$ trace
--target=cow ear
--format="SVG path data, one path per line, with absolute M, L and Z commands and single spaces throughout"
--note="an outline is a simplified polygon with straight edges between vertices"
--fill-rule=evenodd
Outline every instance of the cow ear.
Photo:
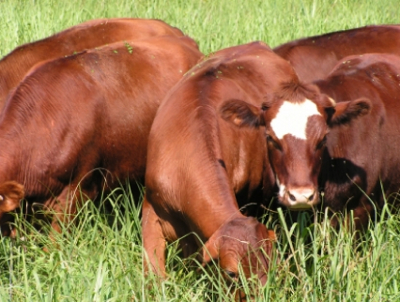
M 370 100 L 366 98 L 360 98 L 355 100 L 337 103 L 334 108 L 335 110 L 331 117 L 328 121 L 328 125 L 331 127 L 338 125 L 345 124 L 356 118 L 369 114 L 371 109 L 372 105 Z
M 223 119 L 232 123 L 239 127 L 244 126 L 255 128 L 265 125 L 263 115 L 263 111 L 267 108 L 264 106 L 260 108 L 241 100 L 233 99 L 224 102 L 220 108 L 220 114 Z
M 272 242 L 276 242 L 276 235 L 274 231 L 272 230 L 268 230 L 264 224 L 258 223 L 256 229 L 258 238 L 262 238 L 264 239 L 263 246 L 264 248 L 268 247 L 268 248 L 264 250 L 269 254 L 270 254 L 272 246 Z
M 267 230 L 269 240 L 273 242 L 276 242 L 277 241 L 276 237 L 276 233 L 272 230 Z
M 219 254 L 219 249 L 220 239 L 219 241 L 220 236 L 217 236 L 215 232 L 204 245 L 202 249 L 202 265 L 204 266 L 206 265 L 213 260 L 218 260 Z
M 14 210 L 19 207 L 20 204 L 20 200 L 23 199 L 24 195 L 24 190 L 23 185 L 13 181 L 9 181 L 0 185 L 0 215 L 3 213 L 10 212 Z

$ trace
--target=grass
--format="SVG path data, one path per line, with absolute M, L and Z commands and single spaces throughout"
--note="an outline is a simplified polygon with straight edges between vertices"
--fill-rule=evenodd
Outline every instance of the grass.
M 196 264 L 179 257 L 176 245 L 172 244 L 168 250 L 168 280 L 160 284 L 154 277 L 145 278 L 142 269 L 142 254 L 139 217 L 140 206 L 136 206 L 129 193 L 117 189 L 111 198 L 115 205 L 115 212 L 111 213 L 114 219 L 110 222 L 107 215 L 91 202 L 86 203 L 79 216 L 78 223 L 70 226 L 68 231 L 55 238 L 56 245 L 49 242 L 48 235 L 38 233 L 22 220 L 17 221 L 18 227 L 27 229 L 28 236 L 22 233 L 26 239 L 20 238 L 15 239 L 3 238 L 0 242 L 0 301 L 120 301 L 233 301 L 233 297 L 218 270 L 206 270 L 196 273 Z M 248 293 L 256 294 L 258 301 L 398 301 L 400 297 L 400 219 L 399 215 L 392 215 L 386 211 L 383 218 L 360 239 L 352 232 L 335 230 L 330 227 L 328 217 L 321 223 L 313 223 L 307 213 L 300 215 L 300 219 L 290 227 L 285 222 L 285 214 L 280 210 L 265 221 L 268 227 L 275 229 L 279 235 L 276 254 L 278 261 L 272 266 L 266 286 L 258 290 L 250 281 L 242 279 L 242 286 Z M 117 205 L 123 205 L 127 211 L 119 211 Z M 47 246 L 49 251 L 44 253 L 43 246 Z
M 218 270 L 212 269 L 196 273 L 196 264 L 189 260 L 180 258 L 175 243 L 168 247 L 168 280 L 160 283 L 153 277 L 143 278 L 140 215 L 140 201 L 133 199 L 129 191 L 117 190 L 108 199 L 117 206 L 111 217 L 89 201 L 82 210 L 77 223 L 55 238 L 57 249 L 49 240 L 47 235 L 36 231 L 17 216 L 17 226 L 21 231 L 18 239 L 4 238 L 0 239 L 0 301 L 231 301 L 233 297 Z M 4 56 L 18 45 L 45 37 L 68 27 L 90 19 L 104 17 L 134 17 L 162 19 L 196 39 L 202 51 L 208 53 L 221 48 L 257 40 L 264 41 L 273 47 L 292 39 L 371 24 L 400 23 L 400 7 L 397 0 L 285 0 L 222 0 L 218 1 L 204 0 L 128 0 L 103 1 L 95 0 L 68 1 L 44 0 L 0 0 L 0 56 Z M 336 231 L 329 227 L 329 218 L 315 224 L 305 212 L 297 222 L 289 226 L 285 222 L 285 213 L 280 211 L 265 217 L 265 224 L 277 232 L 279 239 L 276 246 L 277 263 L 272 266 L 267 284 L 259 290 L 249 280 L 241 280 L 243 289 L 255 295 L 257 301 L 400 301 L 400 217 L 386 211 L 380 220 L 361 238 L 346 230 Z M 121 203 L 127 211 L 117 211 Z M 48 247 L 48 252 L 43 251 L 44 246 Z

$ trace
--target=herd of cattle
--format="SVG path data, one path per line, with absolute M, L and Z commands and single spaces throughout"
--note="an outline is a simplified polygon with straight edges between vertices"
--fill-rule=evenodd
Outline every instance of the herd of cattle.
M 115 188 L 127 178 L 133 186 L 140 181 L 146 188 L 142 212 L 143 243 L 146 253 L 146 267 L 165 277 L 165 243 L 179 239 L 184 257 L 198 252 L 204 264 L 215 260 L 228 277 L 237 278 L 240 264 L 246 276 L 256 273 L 261 283 L 265 283 L 275 235 L 256 219 L 239 211 L 251 203 L 261 204 L 273 200 L 291 210 L 308 210 L 320 204 L 334 212 L 353 210 L 356 226 L 361 230 L 385 201 L 394 205 L 400 183 L 400 26 L 370 26 L 297 40 L 272 49 L 260 41 L 223 49 L 205 56 L 199 50 L 195 41 L 162 21 L 126 18 L 93 20 L 73 27 L 48 38 L 18 47 L 0 61 L 0 214 L 2 235 L 16 236 L 11 221 L 23 198 L 27 204 L 39 204 L 53 212 L 52 227 L 60 232 L 60 224 L 75 214 L 82 199 L 94 199 L 104 190 Z

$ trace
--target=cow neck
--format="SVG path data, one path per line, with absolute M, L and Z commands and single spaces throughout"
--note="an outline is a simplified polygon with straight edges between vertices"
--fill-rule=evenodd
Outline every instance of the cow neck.
M 29 166 L 31 158 L 31 152 L 26 148 L 30 145 L 27 141 L 24 132 L 25 131 L 24 127 L 14 127 L 11 115 L 9 116 L 3 112 L 0 116 L 0 142 L 2 146 L 0 149 L 0 182 L 13 180 L 25 185 L 27 174 L 23 171 L 28 171 L 27 168 Z M 3 118 L 5 114 L 6 118 Z
M 192 222 L 192 226 L 193 230 L 201 236 L 203 240 L 207 240 L 222 226 L 232 220 L 243 217 L 238 208 L 234 196 L 219 196 L 216 198 L 208 199 L 208 201 L 202 204 L 202 208 L 197 211 L 193 211 L 189 216 Z
M 1 143 L 7 147 L 0 151 L 0 183 L 7 181 L 13 180 L 18 182 L 22 184 L 24 183 L 22 176 L 22 167 L 26 164 L 25 161 L 29 161 L 29 158 L 24 157 L 22 161 L 20 156 L 21 152 L 17 149 L 11 147 L 12 143 L 8 144 L 7 145 L 7 141 L 0 138 Z M 20 159 L 17 164 L 16 159 Z M 15 152 L 7 152 L 10 150 Z
M 191 193 L 191 200 L 196 195 L 195 207 L 186 209 L 189 216 L 195 227 L 196 231 L 203 235 L 203 239 L 207 239 L 219 228 L 224 224 L 236 218 L 244 216 L 240 212 L 237 203 L 231 184 L 232 180 L 229 177 L 222 161 L 222 154 L 219 136 L 218 120 L 213 107 L 206 104 L 197 103 L 196 109 L 193 115 L 194 119 L 189 122 L 191 129 L 191 134 L 198 150 L 205 150 L 202 152 L 193 152 L 193 156 L 188 161 L 188 171 L 189 183 L 194 183 L 194 189 Z M 193 171 L 197 172 L 193 176 Z

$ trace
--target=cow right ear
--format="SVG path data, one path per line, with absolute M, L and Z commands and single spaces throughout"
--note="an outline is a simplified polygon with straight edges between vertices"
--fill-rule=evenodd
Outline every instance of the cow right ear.
M 366 98 L 360 98 L 355 100 L 337 103 L 335 107 L 334 106 L 335 111 L 332 116 L 328 122 L 329 126 L 332 127 L 336 125 L 339 125 L 348 123 L 352 120 L 359 117 L 369 114 L 371 110 L 372 105 L 370 100 Z
M 9 181 L 0 185 L 0 214 L 11 212 L 20 206 L 20 200 L 24 198 L 24 190 L 23 185 L 20 184 L 14 181 Z
M 263 112 L 267 108 L 264 106 L 260 108 L 241 100 L 233 99 L 224 102 L 219 110 L 222 118 L 227 121 L 232 123 L 239 127 L 244 126 L 255 128 L 265 125 L 263 116 Z

